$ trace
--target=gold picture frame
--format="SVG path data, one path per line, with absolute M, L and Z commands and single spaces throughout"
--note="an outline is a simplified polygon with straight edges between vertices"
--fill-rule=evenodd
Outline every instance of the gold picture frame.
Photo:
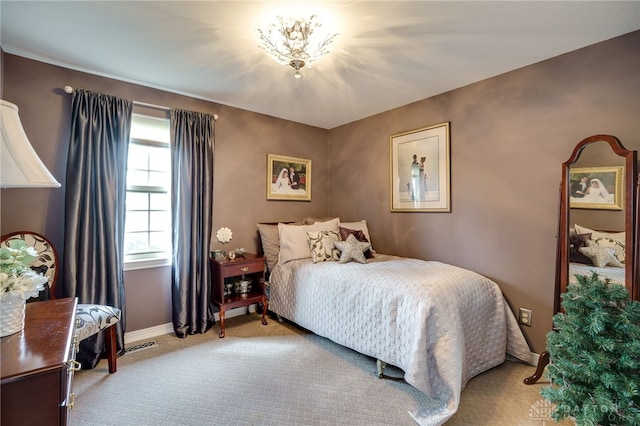
M 569 188 L 570 208 L 581 209 L 616 210 L 621 210 L 624 202 L 623 198 L 624 176 L 624 166 L 615 166 L 613 167 L 595 167 L 571 168 L 569 172 Z M 585 182 L 586 188 L 582 186 L 582 182 Z
M 306 159 L 272 154 L 268 154 L 267 161 L 267 200 L 311 201 L 311 167 L 312 163 L 310 159 Z M 293 171 L 293 181 L 289 174 L 290 169 Z M 286 180 L 284 177 L 286 169 Z
M 450 121 L 433 125 L 393 135 L 390 138 L 390 199 L 392 212 L 451 212 L 450 191 Z

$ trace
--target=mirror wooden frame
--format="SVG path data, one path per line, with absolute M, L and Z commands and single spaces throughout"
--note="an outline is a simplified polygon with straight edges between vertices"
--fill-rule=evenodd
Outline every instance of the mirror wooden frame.
M 569 280 L 569 214 L 570 210 L 569 193 L 569 175 L 571 166 L 577 161 L 581 153 L 588 145 L 598 142 L 606 142 L 615 154 L 624 158 L 623 208 L 625 213 L 625 257 L 627 261 L 625 265 L 625 285 L 631 297 L 638 301 L 640 297 L 638 285 L 638 248 L 636 243 L 637 239 L 637 188 L 638 184 L 637 165 L 637 152 L 625 149 L 617 137 L 609 135 L 595 135 L 584 139 L 576 146 L 571 156 L 562 166 L 562 182 L 561 186 L 559 227 L 556 287 L 554 303 L 554 314 L 560 311 L 560 295 L 566 292 Z
M 583 150 L 592 143 L 601 142 L 607 143 L 615 154 L 624 158 L 624 169 L 623 208 L 625 212 L 625 273 L 625 285 L 630 295 L 633 300 L 640 300 L 639 265 L 640 261 L 639 257 L 640 232 L 638 228 L 638 203 L 640 199 L 640 178 L 638 174 L 637 151 L 627 150 L 617 137 L 609 135 L 595 135 L 586 138 L 576 145 L 569 159 L 562 164 L 562 181 L 560 189 L 559 210 L 558 240 L 556 260 L 556 273 L 554 297 L 554 315 L 561 311 L 561 294 L 566 292 L 569 281 L 569 233 L 570 221 L 569 217 L 570 209 L 570 168 L 578 159 Z M 547 351 L 541 353 L 535 373 L 531 376 L 524 379 L 524 384 L 534 384 L 542 375 L 544 369 L 550 362 L 549 355 Z

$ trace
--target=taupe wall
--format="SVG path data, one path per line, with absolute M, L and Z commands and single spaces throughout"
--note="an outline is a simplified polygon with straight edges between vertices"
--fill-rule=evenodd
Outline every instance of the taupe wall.
M 327 160 L 327 130 L 282 120 L 240 109 L 71 70 L 3 53 L 3 91 L 2 98 L 17 105 L 23 126 L 34 148 L 45 164 L 62 185 L 60 189 L 4 189 L 0 191 L 1 208 L 0 232 L 4 233 L 20 230 L 32 230 L 46 235 L 63 256 L 64 193 L 70 117 L 70 96 L 61 89 L 66 85 L 153 104 L 219 114 L 216 125 L 214 179 L 213 233 L 221 226 L 231 227 L 234 239 L 223 249 L 243 247 L 249 250 L 256 250 L 256 223 L 263 221 L 294 220 L 309 216 L 326 216 L 328 201 Z M 125 272 L 127 307 L 127 332 L 171 322 L 170 267 Z M 312 202 L 266 201 L 266 177 L 267 153 L 271 153 L 312 159 L 313 175 Z M 214 238 L 213 248 L 223 248 Z
M 331 130 L 329 137 L 330 179 L 329 213 L 347 220 L 368 219 L 374 247 L 389 253 L 442 261 L 474 270 L 494 279 L 500 286 L 514 311 L 523 306 L 533 310 L 533 328 L 522 327 L 536 353 L 544 350 L 546 332 L 550 331 L 553 304 L 559 183 L 561 179 L 561 164 L 568 159 L 577 143 L 589 135 L 610 134 L 619 137 L 627 149 L 640 150 L 640 31 L 458 89 Z M 389 135 L 445 121 L 451 121 L 451 173 L 452 213 L 391 213 L 389 205 Z
M 230 226 L 235 238 L 225 249 L 239 247 L 255 249 L 255 223 L 262 221 L 293 220 L 308 216 L 336 215 L 345 220 L 368 219 L 374 247 L 384 252 L 443 261 L 475 270 L 497 281 L 514 310 L 521 306 L 533 309 L 533 328 L 523 328 L 535 352 L 543 351 L 546 331 L 550 330 L 555 266 L 558 187 L 561 176 L 561 163 L 567 160 L 575 144 L 591 134 L 603 133 L 617 135 L 628 149 L 640 149 L 640 56 L 640 31 L 328 131 L 221 105 L 57 67 L 7 54 L 3 55 L 3 98 L 18 105 L 23 124 L 38 154 L 63 185 L 59 190 L 1 190 L 0 232 L 22 229 L 36 230 L 50 237 L 57 246 L 62 248 L 64 185 L 68 139 L 69 97 L 60 90 L 65 84 L 149 103 L 220 114 L 216 127 L 214 227 Z M 389 135 L 445 121 L 451 121 L 452 213 L 389 213 Z M 169 268 L 126 272 L 128 332 L 171 322 Z M 312 203 L 265 201 L 266 153 L 273 153 L 308 158 L 313 160 L 313 198 Z

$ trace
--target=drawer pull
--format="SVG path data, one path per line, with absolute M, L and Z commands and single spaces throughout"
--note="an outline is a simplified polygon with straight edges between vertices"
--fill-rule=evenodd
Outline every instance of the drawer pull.
M 71 360 L 70 363 L 69 369 L 74 372 L 77 371 L 79 371 L 81 368 L 81 363 L 78 362 L 74 360 Z
M 242 267 L 241 270 L 243 272 L 245 272 L 249 271 L 250 268 L 248 267 Z
M 68 404 L 67 405 L 69 409 L 73 410 L 75 402 L 75 393 L 70 393 L 69 396 L 68 400 Z

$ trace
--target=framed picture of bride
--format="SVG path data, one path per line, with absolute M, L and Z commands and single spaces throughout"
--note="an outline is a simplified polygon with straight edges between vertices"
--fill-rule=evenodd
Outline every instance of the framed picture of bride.
M 623 202 L 622 198 L 623 180 L 623 166 L 610 167 L 570 168 L 569 185 L 570 208 L 614 210 L 622 210 Z
M 311 201 L 311 160 L 293 157 L 272 154 L 268 154 L 267 161 L 267 200 Z

